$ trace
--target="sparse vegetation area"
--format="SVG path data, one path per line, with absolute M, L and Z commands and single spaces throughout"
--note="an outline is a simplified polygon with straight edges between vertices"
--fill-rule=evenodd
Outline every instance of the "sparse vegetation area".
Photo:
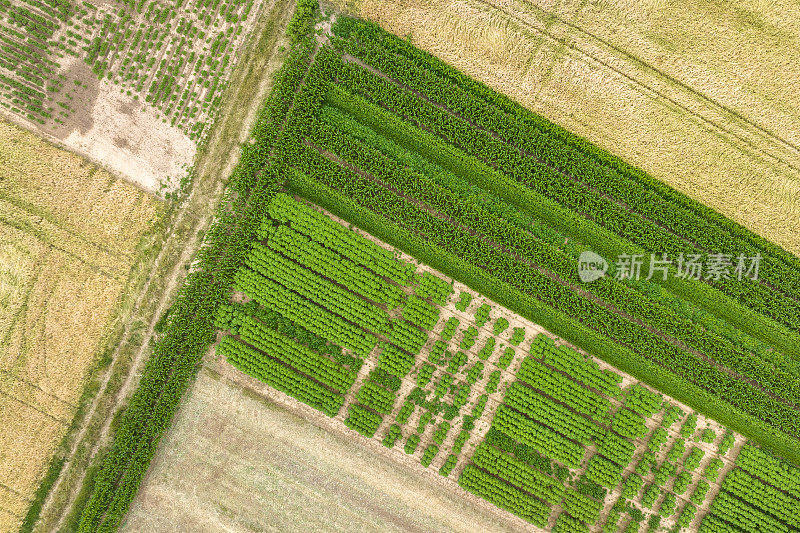
M 10 111 L 40 125 L 54 129 L 69 120 L 76 109 L 72 100 L 97 81 L 74 76 L 76 60 L 85 63 L 98 81 L 105 81 L 133 98 L 142 100 L 158 110 L 159 115 L 197 142 L 203 140 L 219 106 L 238 49 L 246 34 L 242 31 L 252 12 L 257 12 L 260 3 L 253 0 L 191 1 L 172 4 L 149 0 L 99 4 L 89 2 L 14 0 L 0 4 L 0 88 L 0 103 Z

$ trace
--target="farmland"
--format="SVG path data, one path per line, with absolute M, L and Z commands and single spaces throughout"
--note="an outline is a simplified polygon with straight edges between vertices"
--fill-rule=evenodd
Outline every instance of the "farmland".
M 92 3 L 59 1 L 15 0 L 0 4 L 0 105 L 9 117 L 95 159 L 153 192 L 175 190 L 191 168 L 196 148 L 206 142 L 240 50 L 263 6 L 261 0 L 199 1 L 169 3 L 141 1 Z
M 0 125 L 0 356 L 0 411 L 4 428 L 0 449 L 3 457 L 0 492 L 0 528 L 4 531 L 18 527 L 58 445 L 70 427 L 85 386 L 123 313 L 120 307 L 132 268 L 146 252 L 140 245 L 154 229 L 160 207 L 151 197 L 79 158 L 3 121 Z
M 413 43 L 548 119 L 610 151 L 662 181 L 793 252 L 800 255 L 800 213 L 798 132 L 800 128 L 800 111 L 796 102 L 798 58 L 797 6 L 786 2 L 681 2 L 616 0 L 600 2 L 556 2 L 537 0 L 413 0 L 337 0 L 333 3 L 380 25 L 395 35 L 411 37 Z
M 284 393 L 266 395 L 297 410 L 296 400 L 318 411 L 318 416 L 301 410 L 308 418 L 333 417 L 340 432 L 348 428 L 387 450 L 387 457 L 448 480 L 539 527 L 553 527 L 576 516 L 582 524 L 615 530 L 647 522 L 695 528 L 719 488 L 719 478 L 732 468 L 737 452 L 746 439 L 643 386 L 630 376 L 572 349 L 543 329 L 379 241 L 365 233 L 352 234 L 345 223 L 280 193 L 271 201 L 259 234 L 267 245 L 255 244 L 236 277 L 234 304 L 219 307 L 217 326 L 232 333 L 219 343 L 216 369 L 244 386 L 263 393 L 256 381 L 239 378 L 220 362 L 225 358 L 235 367 Z M 362 337 L 339 336 L 341 323 L 332 315 L 321 322 L 330 326 L 324 337 L 342 344 L 326 343 L 314 321 L 318 307 L 281 307 L 280 301 L 262 299 L 285 295 L 278 287 L 269 288 L 269 296 L 256 288 L 276 281 L 289 288 L 288 270 L 278 267 L 281 257 L 299 261 L 293 270 L 310 295 L 334 293 L 333 286 L 323 291 L 305 268 L 316 264 L 328 278 L 386 306 L 388 320 L 372 322 L 369 354 Z M 386 273 L 382 284 L 369 276 L 369 271 Z M 567 510 L 569 517 L 561 518 L 557 506 Z M 333 272 L 330 265 L 347 267 Z
M 331 430 L 341 432 L 472 501 L 526 527 L 568 531 L 629 531 L 686 528 L 704 531 L 743 530 L 754 520 L 768 531 L 792 531 L 794 516 L 780 509 L 798 506 L 799 371 L 800 259 L 598 147 L 546 120 L 376 25 L 343 16 L 321 22 L 317 2 L 301 0 L 287 31 L 291 49 L 229 180 L 214 223 L 155 344 L 153 353 L 89 494 L 78 525 L 80 531 L 111 530 L 124 524 L 126 514 L 145 476 L 183 397 L 203 364 L 246 389 L 265 394 Z M 604 275 L 587 283 L 576 267 L 585 253 L 663 258 L 659 276 L 632 277 L 618 261 Z M 695 275 L 687 270 L 685 256 L 695 259 Z M 696 263 L 704 255 L 717 257 L 717 263 Z M 747 485 L 756 487 L 761 497 L 748 496 Z
M 538 526 L 553 526 L 559 520 L 555 506 L 588 506 L 580 522 L 611 528 L 627 520 L 637 525 L 656 510 L 664 523 L 692 525 L 699 507 L 707 506 L 706 496 L 717 490 L 719 476 L 730 468 L 744 438 L 638 384 L 636 380 L 557 342 L 546 331 L 457 283 L 453 286 L 440 274 L 365 234 L 359 239 L 338 222 L 280 194 L 271 203 L 263 229 L 269 232 L 268 249 L 308 259 L 316 251 L 319 265 L 347 264 L 346 274 L 355 286 L 376 288 L 354 274 L 364 271 L 341 257 L 334 263 L 316 239 L 329 250 L 345 251 L 332 243 L 348 241 L 361 258 L 384 256 L 381 269 L 413 286 L 398 320 L 385 323 L 384 333 L 364 361 L 347 359 L 336 344 L 323 344 L 306 330 L 314 310 L 294 308 L 281 315 L 279 306 L 266 304 L 251 289 L 234 295 L 235 304 L 219 308 L 218 326 L 232 333 L 217 346 L 218 361 L 214 368 L 255 391 L 264 392 L 257 381 L 240 378 L 221 362 L 224 358 L 241 370 L 283 392 L 266 396 L 297 410 L 290 396 L 320 412 L 316 416 L 300 409 L 306 417 L 332 416 L 339 426 L 318 422 L 334 431 L 355 430 L 398 462 L 453 482 Z M 430 332 L 417 350 L 392 334 L 405 321 Z M 257 245 L 238 276 L 237 287 L 250 284 L 257 269 L 256 256 L 263 262 L 271 254 Z M 496 497 L 483 484 L 488 474 L 504 479 L 503 485 L 519 492 L 522 502 Z M 404 298 L 386 285 L 381 292 L 393 309 Z M 274 347 L 276 339 L 295 339 L 295 349 Z M 310 366 L 308 346 L 324 357 Z M 313 239 L 303 243 L 288 227 L 296 228 Z M 331 380 L 337 365 L 345 381 Z M 279 275 L 274 267 L 267 276 L 275 280 Z M 595 454 L 587 449 L 591 442 L 598 448 Z M 273 311 L 260 311 L 256 303 Z M 304 277 L 306 287 L 314 283 Z
M 303 413 L 295 414 L 256 398 L 203 369 L 167 437 L 164 448 L 169 452 L 157 456 L 121 531 L 172 531 L 177 525 L 182 529 L 260 531 L 276 528 L 282 531 L 352 531 L 355 525 L 359 531 L 513 531 L 506 520 L 473 509 L 456 494 L 443 494 L 439 483 L 420 481 L 413 470 L 399 469 L 396 462 L 381 456 L 380 452 L 354 449 L 349 435 L 336 434 L 312 424 Z

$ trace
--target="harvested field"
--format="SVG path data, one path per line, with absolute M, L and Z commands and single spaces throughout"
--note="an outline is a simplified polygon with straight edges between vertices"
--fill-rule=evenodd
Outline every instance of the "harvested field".
M 382 531 L 513 531 L 502 521 L 475 509 L 426 480 L 370 450 L 355 445 L 346 437 L 318 428 L 310 422 L 266 401 L 248 395 L 203 371 L 166 437 L 121 531 Z
M 797 98 L 798 40 L 796 8 L 779 3 L 745 2 L 740 5 L 705 3 L 691 5 L 655 0 L 643 4 L 624 1 L 596 2 L 525 2 L 514 0 L 467 0 L 353 1 L 338 0 L 334 3 L 376 22 L 396 35 L 411 36 L 413 43 L 549 119 L 603 147 L 682 192 L 715 209 L 796 254 L 800 252 L 800 126 L 800 103 Z
M 89 372 L 97 363 L 100 351 L 115 319 L 131 268 L 144 251 L 140 247 L 143 237 L 153 230 L 159 209 L 151 197 L 79 158 L 52 146 L 33 135 L 6 123 L 0 123 L 0 423 L 4 429 L 0 444 L 0 507 L 4 512 L 0 530 L 15 529 L 25 512 L 57 445 L 69 427 Z

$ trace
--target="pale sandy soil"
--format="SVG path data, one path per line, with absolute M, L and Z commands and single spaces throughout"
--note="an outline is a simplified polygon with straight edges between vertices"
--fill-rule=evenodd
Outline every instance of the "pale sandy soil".
M 153 108 L 120 92 L 119 88 L 106 80 L 100 81 L 91 78 L 92 72 L 85 68 L 87 72 L 82 79 L 88 84 L 88 88 L 77 89 L 72 105 L 78 112 L 55 131 L 39 128 L 32 123 L 0 107 L 0 116 L 10 121 L 32 130 L 49 141 L 88 158 L 116 176 L 121 177 L 152 194 L 174 189 L 192 164 L 196 150 L 196 144 L 179 129 L 162 122 Z
M 120 92 L 118 87 L 105 80 L 98 84 L 98 91 L 89 111 L 90 115 L 89 128 L 75 128 L 62 139 L 64 145 L 95 160 L 150 192 L 158 192 L 163 184 L 173 189 L 191 165 L 196 151 L 196 144 L 178 128 L 162 122 L 155 109 Z
M 374 448 L 356 445 L 352 436 L 327 431 L 284 409 L 242 393 L 239 389 L 202 372 L 164 441 L 121 531 L 279 531 L 283 532 L 332 531 L 419 531 L 499 532 L 516 530 L 490 514 L 481 512 L 435 483 L 381 456 Z

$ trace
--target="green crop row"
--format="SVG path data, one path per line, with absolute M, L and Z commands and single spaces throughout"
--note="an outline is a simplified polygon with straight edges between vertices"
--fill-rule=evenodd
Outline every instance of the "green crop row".
M 278 333 L 251 317 L 245 317 L 239 331 L 240 339 L 263 353 L 265 358 L 272 357 L 299 371 L 336 391 L 347 392 L 354 383 L 356 376 L 355 372 L 345 368 L 325 356 L 320 355 L 295 341 Z
M 417 244 L 419 238 L 412 235 L 398 239 L 405 232 L 393 230 L 391 234 L 387 233 L 386 223 L 364 216 L 364 210 L 353 205 L 353 199 L 380 214 L 401 213 L 398 209 L 405 201 L 390 195 L 377 185 L 371 184 L 358 175 L 338 165 L 333 165 L 320 155 L 299 146 L 293 146 L 289 151 L 302 169 L 308 164 L 320 170 L 315 175 L 316 180 L 323 181 L 317 186 L 298 171 L 291 175 L 290 183 L 299 191 L 351 219 L 356 216 L 360 226 L 392 242 L 422 258 L 430 264 L 451 275 L 455 272 L 452 267 L 455 260 L 471 271 L 469 276 L 453 276 L 463 280 L 475 279 L 475 267 L 469 267 L 470 260 L 483 246 L 481 242 L 472 241 L 468 248 L 453 249 L 453 241 L 449 240 L 451 252 L 442 256 L 442 249 L 435 253 L 424 245 Z M 743 400 L 748 395 L 754 397 L 744 404 L 749 410 L 760 411 L 763 418 L 773 424 L 782 425 L 783 415 L 791 416 L 782 405 L 757 391 L 746 392 L 742 397 L 744 384 L 732 379 L 701 360 L 695 359 L 683 373 L 688 377 L 704 380 L 702 385 L 717 395 L 726 396 L 723 389 L 728 388 L 731 394 L 738 394 Z M 686 379 L 677 379 L 666 376 L 655 378 L 660 372 L 654 372 L 655 368 L 637 358 L 635 366 L 648 368 L 649 379 L 644 379 L 664 389 L 664 383 L 670 382 L 668 391 L 681 398 L 687 398 Z M 404 210 L 403 224 L 407 225 L 410 220 L 408 216 L 427 219 L 426 223 L 433 227 L 424 230 L 424 234 L 430 237 L 451 234 L 454 229 L 439 219 L 433 220 L 425 212 Z M 671 352 L 677 357 L 694 359 L 690 354 L 676 352 L 674 347 L 664 346 L 662 341 L 654 338 L 650 341 L 660 345 L 643 351 L 651 357 L 660 353 L 659 363 L 679 371 L 688 363 L 678 364 L 677 360 L 666 362 L 663 356 Z M 494 283 L 481 282 L 473 287 L 489 295 L 498 294 L 496 278 Z M 601 320 L 605 331 L 609 323 L 620 320 L 606 311 L 598 310 L 590 315 L 591 319 L 599 319 L 598 314 L 606 314 Z M 649 333 L 640 330 L 638 326 L 625 326 L 625 337 L 635 336 L 643 340 Z M 493 298 L 512 308 L 520 309 L 518 292 L 515 297 Z M 617 356 L 609 361 L 631 371 L 633 360 L 621 359 Z M 728 408 L 713 408 L 722 420 L 734 419 Z M 551 315 L 542 320 L 553 323 L 554 313 L 539 312 L 536 316 Z M 498 272 L 510 267 L 518 269 L 522 266 L 516 263 L 492 270 Z M 585 347 L 586 335 L 573 341 Z M 739 427 L 748 427 L 747 431 L 752 432 L 756 425 L 735 424 Z M 625 341 L 625 345 L 636 347 L 641 341 Z M 481 259 L 475 259 L 474 263 L 486 263 L 485 255 L 480 253 Z M 586 299 L 574 304 L 580 308 L 587 306 Z M 564 336 L 565 329 L 562 325 L 554 330 Z M 766 440 L 779 441 L 780 437 L 767 436 Z M 309 120 L 303 129 L 308 130 L 314 120 Z M 324 89 L 314 89 L 318 99 Z M 547 294 L 547 291 L 537 290 L 537 294 Z M 342 193 L 346 194 L 345 204 L 342 200 Z M 572 323 L 568 329 L 573 329 L 577 326 Z M 720 404 L 718 400 L 706 403 Z M 640 375 L 641 369 L 636 369 L 635 373 Z M 441 261 L 447 256 L 447 264 Z M 558 300 L 564 304 L 565 297 Z M 619 346 L 611 351 L 620 351 Z M 588 317 L 583 323 L 592 321 Z M 457 255 L 462 261 L 453 258 Z M 695 396 L 699 389 L 694 389 Z M 471 240 L 465 236 L 464 240 Z M 604 349 L 600 353 L 608 352 Z
M 440 71 L 453 69 L 441 63 L 429 69 L 421 62 L 397 52 L 401 48 L 406 52 L 410 46 L 372 24 L 342 18 L 337 21 L 334 32 L 341 37 L 337 45 L 416 92 L 421 93 L 446 108 L 436 108 L 425 100 L 415 98 L 417 113 L 404 113 L 431 128 L 446 126 L 450 143 L 468 147 L 471 152 L 484 154 L 485 160 L 566 205 L 572 201 L 572 208 L 649 250 L 669 252 L 673 257 L 699 248 L 716 251 L 720 245 L 733 254 L 762 255 L 769 259 L 760 274 L 771 284 L 792 297 L 785 300 L 786 310 L 773 303 L 777 297 L 768 289 L 749 293 L 732 283 L 723 283 L 721 289 L 748 300 L 748 304 L 797 327 L 797 311 L 791 318 L 791 311 L 800 305 L 800 261 L 786 252 L 652 179 L 642 179 L 642 173 L 624 173 L 610 165 L 604 165 L 559 136 L 552 125 L 542 128 L 543 120 L 529 121 L 532 114 L 517 106 L 506 113 L 471 91 L 456 87 Z
M 244 372 L 260 380 L 281 391 L 286 393 L 332 417 L 336 415 L 344 402 L 344 396 L 321 385 L 317 382 L 300 373 L 281 361 L 267 357 L 264 353 L 228 336 L 223 339 L 218 348 L 219 353 L 225 356 L 229 362 Z
M 314 142 L 331 151 L 410 197 L 416 198 L 460 224 L 488 237 L 508 251 L 528 259 L 531 265 L 541 266 L 574 284 L 580 283 L 573 259 L 553 245 L 542 242 L 524 231 L 486 211 L 479 205 L 465 205 L 464 201 L 433 182 L 409 172 L 400 165 L 370 150 L 324 124 L 311 124 Z M 779 395 L 791 401 L 800 401 L 800 388 L 792 374 L 776 369 L 773 364 L 754 357 L 715 332 L 707 330 L 618 280 L 604 276 L 585 289 L 613 305 L 624 313 L 649 324 L 711 358 L 715 361 L 762 383 Z M 408 130 L 409 126 L 393 121 L 383 110 L 352 95 L 345 97 L 337 88 L 328 94 L 337 104 L 364 119 L 369 115 L 380 115 L 379 125 L 384 131 L 391 126 Z M 363 78 L 376 76 L 365 71 L 359 71 L 362 75 L 352 83 L 353 88 L 365 82 Z M 447 238 L 431 229 L 424 229 L 426 234 L 435 239 Z M 484 242 L 483 248 L 496 256 L 500 252 Z M 782 337 L 775 336 L 772 340 L 782 342 Z M 441 225 L 446 222 L 438 220 L 436 224 Z M 340 64 L 339 69 L 349 68 Z M 498 181 L 505 178 L 494 176 Z M 535 204 L 544 203 L 536 199 Z
M 214 323 L 216 308 L 227 300 L 233 278 L 265 213 L 264 209 L 276 192 L 276 175 L 270 172 L 259 173 L 268 161 L 251 152 L 242 156 L 231 179 L 229 190 L 224 196 L 214 223 L 205 236 L 205 245 L 198 254 L 198 267 L 189 274 L 172 307 L 164 334 L 154 344 L 154 352 L 146 364 L 139 383 L 118 425 L 111 445 L 98 472 L 89 482 L 90 491 L 77 530 L 88 533 L 114 530 L 121 521 L 131 502 L 154 454 L 160 438 L 169 426 L 175 411 L 197 369 L 203 355 L 216 337 Z M 297 86 L 296 81 L 301 78 L 309 63 L 314 40 L 307 36 L 303 42 L 299 42 L 276 77 L 275 89 L 263 106 L 252 134 L 263 153 L 267 153 Z M 244 183 L 247 194 L 234 194 Z M 305 5 L 316 6 L 316 1 L 300 0 Z M 316 10 L 305 15 L 313 19 Z
M 507 510 L 540 527 L 544 526 L 550 513 L 550 508 L 547 504 L 529 496 L 512 486 L 471 465 L 467 465 L 460 476 L 458 482 L 463 488 L 481 497 L 502 508 Z
M 550 330 L 673 396 L 690 404 L 729 426 L 764 443 L 790 457 L 795 457 L 793 439 L 782 436 L 769 426 L 783 424 L 782 408 L 769 398 L 754 399 L 747 405 L 752 409 L 761 411 L 770 424 L 766 424 L 731 407 L 729 403 L 716 398 L 728 389 L 733 392 L 746 386 L 733 380 L 701 361 L 693 361 L 693 369 L 685 373 L 695 380 L 702 378 L 711 393 L 672 373 L 682 365 L 664 358 L 672 349 L 665 347 L 653 347 L 643 351 L 644 357 L 633 355 L 629 347 L 636 347 L 627 342 L 625 347 L 586 327 L 586 323 L 599 317 L 591 315 L 581 324 L 530 297 L 525 297 L 508 282 L 496 278 L 497 270 L 490 276 L 469 261 L 476 248 L 480 248 L 480 243 L 471 243 L 469 247 L 450 251 L 427 241 L 382 216 L 396 211 L 388 207 L 403 201 L 376 187 L 370 186 L 356 174 L 347 172 L 341 167 L 331 165 L 323 158 L 313 157 L 313 165 L 321 168 L 314 181 L 298 171 L 290 172 L 289 186 L 338 214 L 356 222 L 363 228 L 412 254 L 441 271 L 472 286 L 476 290 L 542 324 Z M 604 316 L 601 331 L 607 330 L 614 317 Z M 453 229 L 444 224 L 437 224 L 437 229 L 447 234 Z M 658 365 L 649 361 L 646 357 L 660 354 Z M 627 333 L 647 336 L 637 326 Z M 576 302 L 581 308 L 591 304 L 584 299 Z M 415 215 L 426 217 L 424 213 L 413 211 Z M 505 267 L 520 266 L 516 263 Z

